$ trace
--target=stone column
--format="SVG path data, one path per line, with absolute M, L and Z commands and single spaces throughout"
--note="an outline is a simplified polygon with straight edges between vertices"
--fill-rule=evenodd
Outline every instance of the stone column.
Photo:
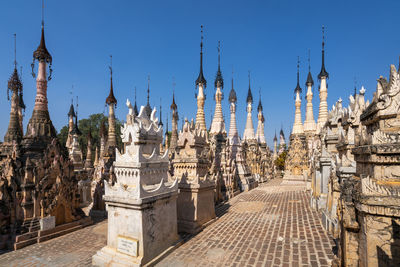
M 307 83 L 307 92 L 306 97 L 307 101 L 306 108 L 306 115 L 304 123 L 304 132 L 315 132 L 316 130 L 316 124 L 314 119 L 313 110 L 313 106 L 312 102 L 313 96 L 312 87 L 312 83 Z
M 222 133 L 226 133 L 225 127 L 225 123 L 223 117 L 221 101 L 222 99 L 222 95 L 221 86 L 218 86 L 215 95 L 215 99 L 216 103 L 214 116 L 212 121 L 210 133 L 213 134 Z
M 320 196 L 318 202 L 318 208 L 325 208 L 326 206 L 326 200 L 328 192 L 328 184 L 331 171 L 331 158 L 327 155 L 323 153 L 323 154 L 320 159 L 321 178 L 320 183 Z
M 232 144 L 232 140 L 237 139 L 238 139 L 238 135 L 236 119 L 236 104 L 235 102 L 231 102 L 230 105 L 230 119 L 229 136 L 230 141 Z
M 108 147 L 116 147 L 116 137 L 115 128 L 116 130 L 115 123 L 115 119 L 114 108 L 115 108 L 114 104 L 110 104 L 109 106 L 109 110 L 108 123 L 109 124 L 108 131 Z
M 325 124 L 328 120 L 328 110 L 327 99 L 328 95 L 327 88 L 327 82 L 326 77 L 322 77 L 321 80 L 321 82 L 319 94 L 320 100 L 319 111 L 319 115 L 317 123 L 317 132 L 319 133 Z
M 302 121 L 301 114 L 301 103 L 300 92 L 298 91 L 296 92 L 295 109 L 295 120 L 293 126 L 292 134 L 300 134 L 304 133 Z
M 199 84 L 197 99 L 197 105 L 196 122 L 196 126 L 197 126 L 201 129 L 207 131 L 205 119 L 204 106 L 205 101 L 205 97 L 204 93 L 203 84 Z
M 247 110 L 247 116 L 245 128 L 243 136 L 243 140 L 248 140 L 255 139 L 254 132 L 254 128 L 252 118 L 252 103 L 250 102 L 248 102 L 246 112 Z

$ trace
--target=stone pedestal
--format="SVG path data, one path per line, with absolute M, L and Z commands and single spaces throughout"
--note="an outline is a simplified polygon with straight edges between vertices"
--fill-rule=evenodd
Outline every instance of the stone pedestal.
M 330 175 L 331 171 L 330 169 L 331 167 L 331 158 L 322 156 L 320 159 L 321 172 L 320 187 L 320 195 L 318 199 L 318 209 L 325 208 L 327 203 L 328 185 Z
M 179 185 L 179 191 L 177 211 L 178 213 L 178 231 L 188 233 L 195 234 L 202 230 L 204 225 L 215 218 L 214 195 L 215 184 L 210 181 L 198 181 L 194 183 L 187 183 L 187 180 L 182 179 Z
M 167 249 L 172 246 L 178 241 L 177 228 L 177 221 L 176 202 L 178 193 L 176 189 L 161 195 L 146 198 L 138 200 L 106 196 L 104 198 L 106 202 L 108 214 L 108 227 L 107 246 L 102 249 L 93 256 L 93 265 L 100 266 L 140 266 L 147 263 Z

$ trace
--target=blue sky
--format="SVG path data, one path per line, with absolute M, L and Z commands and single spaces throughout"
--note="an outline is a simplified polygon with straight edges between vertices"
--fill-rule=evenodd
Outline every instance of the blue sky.
M 330 75 L 328 94 L 329 109 L 340 96 L 347 106 L 349 94 L 353 93 L 355 76 L 358 86 L 365 85 L 367 98 L 371 99 L 379 75 L 388 76 L 390 64 L 398 65 L 400 39 L 398 13 L 400 6 L 399 0 L 371 1 L 294 1 L 283 0 L 261 1 L 186 1 L 70 0 L 66 1 L 46 1 L 45 13 L 46 45 L 53 57 L 53 78 L 48 84 L 48 93 L 50 116 L 57 130 L 66 125 L 72 84 L 74 88 L 73 94 L 79 96 L 79 117 L 84 118 L 91 114 L 105 112 L 105 102 L 109 89 L 109 55 L 113 54 L 114 87 L 118 105 L 116 112 L 118 118 L 124 120 L 127 113 L 126 98 L 133 99 L 136 85 L 138 104 L 145 104 L 146 98 L 147 76 L 151 76 L 151 104 L 159 106 L 161 97 L 163 108 L 163 122 L 171 104 L 173 76 L 176 84 L 176 100 L 181 119 L 195 117 L 196 107 L 194 82 L 199 70 L 200 24 L 205 26 L 204 55 L 204 72 L 208 83 L 205 110 L 208 127 L 214 107 L 214 80 L 217 68 L 217 42 L 221 41 L 221 66 L 225 81 L 223 109 L 227 127 L 229 127 L 229 113 L 228 96 L 231 88 L 232 68 L 234 69 L 235 88 L 238 96 L 237 120 L 240 133 L 245 129 L 245 102 L 248 85 L 247 72 L 251 70 L 253 94 L 256 106 L 258 102 L 258 92 L 260 87 L 266 121 L 265 126 L 267 141 L 271 147 L 275 129 L 278 133 L 282 124 L 288 137 L 294 118 L 294 104 L 293 91 L 296 85 L 296 60 L 300 56 L 300 82 L 303 89 L 308 69 L 307 54 L 311 49 L 311 70 L 316 83 L 321 64 L 321 25 L 326 25 L 326 68 Z M 37 48 L 40 38 L 41 0 L 0 1 L 0 34 L 0 89 L 0 141 L 8 128 L 10 104 L 7 100 L 6 86 L 13 69 L 13 34 L 17 33 L 17 58 L 19 66 L 23 67 L 24 98 L 27 107 L 24 121 L 25 129 L 32 112 L 36 90 L 35 81 L 30 74 L 33 51 Z M 314 117 L 318 118 L 318 82 L 314 92 Z M 305 103 L 303 90 L 302 112 L 304 119 Z M 256 128 L 256 114 L 254 110 L 254 124 Z

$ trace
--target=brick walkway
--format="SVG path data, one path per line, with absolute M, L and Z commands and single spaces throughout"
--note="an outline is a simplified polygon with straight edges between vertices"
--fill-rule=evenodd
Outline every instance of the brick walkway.
M 31 245 L 20 250 L 14 251 L 0 255 L 0 266 L 19 266 L 23 267 L 40 266 L 91 266 L 91 258 L 95 253 L 98 250 L 105 246 L 107 237 L 107 223 L 105 221 L 99 223 L 60 237 L 42 243 Z
M 320 222 L 318 213 L 312 210 L 309 205 L 310 199 L 308 193 L 304 191 L 304 187 L 296 185 L 279 186 L 280 180 L 275 180 L 270 183 L 257 188 L 247 193 L 241 194 L 232 200 L 226 213 L 210 226 L 176 250 L 157 265 L 160 266 L 302 266 L 329 266 L 333 256 L 332 250 L 333 242 L 324 231 Z
M 330 261 L 333 257 L 332 250 L 333 243 L 321 226 L 318 214 L 309 207 L 309 196 L 302 186 L 294 185 L 279 186 L 281 180 L 274 180 L 266 185 L 262 185 L 254 190 L 241 194 L 217 210 L 218 220 L 163 259 L 157 266 L 246 266 L 329 266 Z M 43 243 L 30 246 L 20 250 L 0 255 L 0 266 L 90 266 L 92 255 L 105 245 L 107 225 L 105 221 L 95 225 Z

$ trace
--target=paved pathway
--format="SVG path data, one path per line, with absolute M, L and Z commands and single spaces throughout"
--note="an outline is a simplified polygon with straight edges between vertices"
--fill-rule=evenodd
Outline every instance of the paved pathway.
M 282 180 L 275 180 L 254 190 L 239 195 L 217 210 L 218 220 L 188 241 L 161 261 L 158 266 L 285 266 L 329 266 L 330 261 L 333 257 L 332 250 L 333 243 L 321 226 L 318 213 L 312 210 L 309 205 L 309 194 L 304 191 L 304 187 L 297 185 L 279 185 Z M 61 237 L 15 251 L 0 255 L 0 266 L 90 266 L 92 255 L 106 244 L 106 238 L 107 222 L 97 224 Z
M 310 199 L 303 186 L 286 184 L 287 185 L 279 185 L 281 180 L 275 180 L 266 185 L 263 185 L 247 193 L 241 194 L 232 200 L 226 213 L 213 224 L 176 250 L 157 265 L 162 266 L 304 266 L 329 266 L 333 256 L 332 250 L 333 242 L 322 228 L 318 213 L 312 210 L 309 205 Z
M 41 243 L 32 245 L 21 249 L 0 255 L 0 266 L 19 266 L 23 267 L 40 266 L 89 266 L 91 265 L 91 258 L 95 253 L 98 250 L 105 246 L 107 238 L 107 223 L 105 221 L 99 223 L 60 237 Z

